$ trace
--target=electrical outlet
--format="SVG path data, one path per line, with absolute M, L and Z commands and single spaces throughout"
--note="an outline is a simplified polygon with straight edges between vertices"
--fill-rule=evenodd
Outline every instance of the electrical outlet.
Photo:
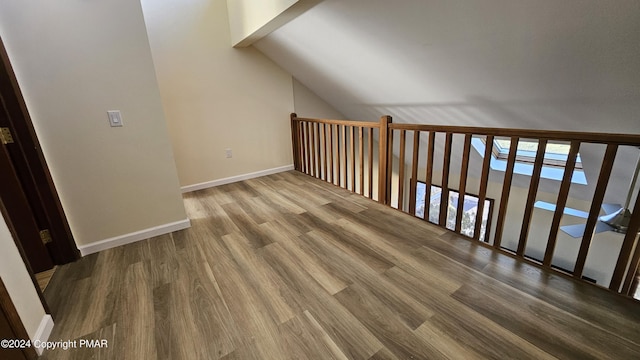
M 225 150 L 226 158 L 232 158 L 233 154 L 232 153 L 232 149 L 228 148 L 226 149 Z

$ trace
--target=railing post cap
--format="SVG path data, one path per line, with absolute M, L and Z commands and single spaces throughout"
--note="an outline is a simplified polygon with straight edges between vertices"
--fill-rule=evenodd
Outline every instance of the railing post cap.
M 390 123 L 392 123 L 392 117 L 389 115 L 383 115 L 382 117 L 381 115 L 380 121 Z

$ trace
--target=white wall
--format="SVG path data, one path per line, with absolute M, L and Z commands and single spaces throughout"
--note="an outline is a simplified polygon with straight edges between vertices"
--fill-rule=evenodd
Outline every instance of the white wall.
M 155 75 L 140 3 L 127 0 L 93 1 L 71 0 L 44 2 L 33 0 L 8 0 L 0 2 L 0 32 L 13 66 L 76 241 L 80 245 L 186 219 L 161 101 Z M 115 109 L 121 110 L 125 127 L 110 129 L 106 112 Z
M 12 237 L 4 218 L 0 216 L 0 253 L 0 277 L 4 283 L 11 299 L 30 338 L 34 339 L 40 323 L 45 315 L 45 311 L 41 303 L 30 276 Z
M 294 78 L 293 81 L 293 85 L 294 105 L 295 111 L 299 117 L 327 119 L 346 119 L 346 117 L 332 106 L 323 100 L 314 93 L 311 90 Z
M 288 165 L 292 163 L 289 115 L 293 110 L 292 77 L 269 59 L 253 48 L 235 49 L 230 46 L 229 24 L 225 0 L 144 0 L 142 3 L 158 81 L 172 141 L 181 186 L 187 186 Z M 233 149 L 233 158 L 225 158 L 226 148 Z

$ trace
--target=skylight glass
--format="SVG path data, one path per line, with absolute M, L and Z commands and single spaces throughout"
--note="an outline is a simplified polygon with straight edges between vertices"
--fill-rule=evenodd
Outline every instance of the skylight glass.
M 541 174 L 542 178 L 561 181 L 563 177 L 567 159 L 570 148 L 570 144 L 550 142 L 546 145 Z M 531 176 L 533 172 L 533 168 L 538 147 L 538 142 L 534 140 L 525 140 L 518 141 L 516 156 L 516 163 L 514 167 L 514 173 L 524 175 Z M 492 157 L 490 165 L 492 170 L 505 171 L 511 142 L 509 138 L 495 138 L 491 148 Z M 578 153 L 572 179 L 572 183 L 587 185 L 586 177 L 582 169 L 582 161 Z M 484 138 L 474 137 L 472 140 L 472 145 L 481 156 L 484 156 L 486 144 Z
M 564 168 L 566 166 L 566 162 L 570 149 L 570 145 L 561 143 L 547 143 L 546 145 L 543 164 L 547 166 L 555 166 Z M 538 142 L 529 140 L 520 140 L 518 143 L 516 155 L 519 162 L 534 163 L 538 147 Z M 499 159 L 507 160 L 511 143 L 510 139 L 499 139 L 494 139 L 494 143 L 493 154 Z M 575 165 L 575 169 L 582 169 L 582 165 L 579 153 Z
M 570 150 L 570 144 L 547 143 L 545 151 L 546 154 L 552 154 L 563 155 L 567 156 Z M 538 141 L 533 141 L 522 140 L 518 142 L 517 151 L 524 151 L 537 152 L 538 148 Z M 496 146 L 500 149 L 501 152 L 504 151 L 508 153 L 511 143 L 510 139 L 495 139 L 494 141 Z

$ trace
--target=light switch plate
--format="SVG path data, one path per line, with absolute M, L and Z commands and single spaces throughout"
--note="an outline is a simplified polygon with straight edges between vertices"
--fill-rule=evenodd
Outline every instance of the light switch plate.
M 112 127 L 122 127 L 123 125 L 121 113 L 119 110 L 109 110 L 111 111 L 107 111 L 110 125 Z

